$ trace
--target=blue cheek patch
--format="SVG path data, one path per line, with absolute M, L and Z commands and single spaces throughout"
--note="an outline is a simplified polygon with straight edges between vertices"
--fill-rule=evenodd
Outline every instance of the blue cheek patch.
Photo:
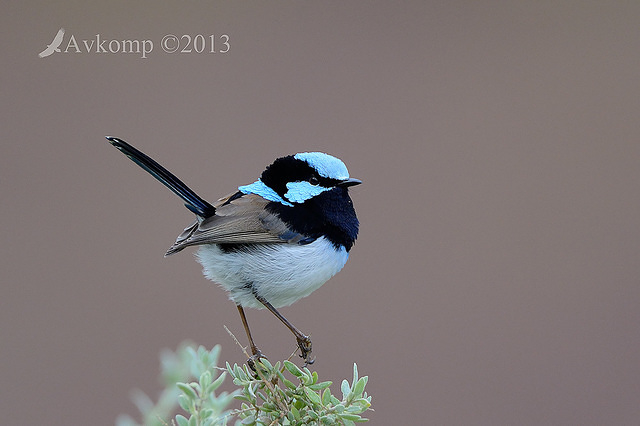
M 238 187 L 239 191 L 245 194 L 255 194 L 260 196 L 270 201 L 277 202 L 287 206 L 292 206 L 294 205 L 286 201 L 272 189 L 266 185 L 260 180 L 259 180 L 249 185 L 246 185 Z
M 308 182 L 304 181 L 300 181 L 298 182 L 290 182 L 286 184 L 288 191 L 285 196 L 288 200 L 294 203 L 303 203 L 308 200 L 322 193 L 331 189 L 317 185 L 312 185 Z

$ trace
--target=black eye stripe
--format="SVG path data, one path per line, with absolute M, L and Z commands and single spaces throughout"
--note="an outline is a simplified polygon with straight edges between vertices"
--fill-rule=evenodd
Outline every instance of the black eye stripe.
M 310 183 L 315 186 L 315 185 L 319 185 L 327 188 L 331 188 L 339 184 L 341 181 L 336 179 L 328 178 L 316 175 L 315 175 L 305 179 L 298 179 L 294 182 L 306 182 Z
M 336 186 L 339 182 L 340 184 L 340 180 L 330 178 L 320 177 L 319 180 L 320 184 L 325 187 L 330 188 Z
M 341 182 L 340 180 L 326 177 L 319 175 L 318 171 L 304 161 L 296 159 L 292 156 L 288 156 L 279 158 L 264 171 L 261 176 L 263 183 L 275 191 L 282 197 L 288 191 L 287 184 L 295 182 L 307 182 L 313 185 L 312 178 L 316 178 L 318 182 L 317 185 L 327 188 L 333 188 Z

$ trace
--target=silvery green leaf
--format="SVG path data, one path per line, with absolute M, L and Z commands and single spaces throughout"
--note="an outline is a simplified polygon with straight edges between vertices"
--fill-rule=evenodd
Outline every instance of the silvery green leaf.
M 309 388 L 305 388 L 304 391 L 308 398 L 314 405 L 321 406 L 322 404 L 320 396 L 315 392 Z
M 326 381 L 324 382 L 316 383 L 309 386 L 309 388 L 316 391 L 325 389 L 331 386 L 332 382 L 330 381 Z
M 346 399 L 350 393 L 351 391 L 351 387 L 346 379 L 343 379 L 342 383 L 341 384 L 341 390 L 343 395 L 343 399 Z
M 353 404 L 348 407 L 347 407 L 345 411 L 348 413 L 353 414 L 359 414 L 365 411 L 367 407 L 363 407 L 362 405 L 358 404 Z
M 290 411 L 293 415 L 296 420 L 299 420 L 300 418 L 300 413 L 298 409 L 293 405 L 290 407 Z
M 322 395 L 322 403 L 325 407 L 331 404 L 331 393 L 330 388 L 327 387 L 324 391 Z
M 255 403 L 257 399 L 253 386 L 248 386 L 246 389 L 246 390 L 249 395 L 250 401 L 253 403 Z
M 210 352 L 209 361 L 210 361 L 210 365 L 215 366 L 217 366 L 220 353 L 222 347 L 218 344 L 214 346 Z
M 254 415 L 252 414 L 250 415 L 249 415 L 241 421 L 241 424 L 246 425 L 252 425 L 256 423 L 256 420 Z
M 365 386 L 368 380 L 367 376 L 360 378 L 355 385 L 354 388 L 353 392 L 356 397 L 360 397 L 364 391 Z
M 250 403 L 251 401 L 247 396 L 240 394 L 236 394 L 235 396 L 234 394 L 234 399 L 242 401 L 245 401 Z
M 211 384 L 212 380 L 212 375 L 210 371 L 206 370 L 200 375 L 199 379 L 199 383 L 202 389 L 206 389 Z
M 226 376 L 226 372 L 223 372 L 210 386 L 208 391 L 211 392 L 212 392 L 219 388 L 219 387 L 223 382 L 224 381 Z
M 189 399 L 194 400 L 197 398 L 197 395 L 193 388 L 188 384 L 180 382 L 179 382 L 175 385 L 182 391 L 184 395 L 188 397 Z
M 371 398 L 359 398 L 355 400 L 354 400 L 352 404 L 355 404 L 363 408 L 362 412 L 363 411 L 371 406 L 370 399 Z
M 178 400 L 178 402 L 181 408 L 186 411 L 189 412 L 190 410 L 191 401 L 187 396 L 183 395 L 179 395 Z
M 277 408 L 276 404 L 271 402 L 266 401 L 262 404 L 261 408 L 265 411 L 270 412 L 276 411 L 277 409 Z
M 336 419 L 335 415 L 331 414 L 330 414 L 322 416 L 320 419 L 319 419 L 322 424 L 331 425 L 335 425 L 336 423 Z
M 188 419 L 182 415 L 178 415 L 175 417 L 176 423 L 177 421 L 178 426 L 188 426 Z
M 355 414 L 342 413 L 340 416 L 341 419 L 346 420 L 356 421 L 362 418 L 359 415 Z
M 260 361 L 267 369 L 273 369 L 273 367 L 271 363 L 265 358 L 261 358 Z
M 301 377 L 304 375 L 303 371 L 298 368 L 295 364 L 289 361 L 285 361 L 284 364 L 285 368 L 293 375 L 297 377 Z

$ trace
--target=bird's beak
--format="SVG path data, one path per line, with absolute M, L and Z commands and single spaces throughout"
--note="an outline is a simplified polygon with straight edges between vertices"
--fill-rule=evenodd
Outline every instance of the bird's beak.
M 358 179 L 354 178 L 349 178 L 339 183 L 337 186 L 344 187 L 348 187 L 358 185 L 362 183 L 362 181 Z

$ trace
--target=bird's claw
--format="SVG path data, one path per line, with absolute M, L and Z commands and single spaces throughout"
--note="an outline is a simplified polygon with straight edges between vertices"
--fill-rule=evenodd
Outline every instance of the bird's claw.
M 301 352 L 300 357 L 305 361 L 304 366 L 305 367 L 314 363 L 315 361 L 315 357 L 311 357 L 312 347 L 312 343 L 311 339 L 307 336 L 297 337 L 297 343 L 299 348 Z
M 256 362 L 260 360 L 261 359 L 268 359 L 263 355 L 260 350 L 256 350 L 256 351 L 252 356 L 248 358 L 247 363 L 247 364 L 251 370 L 255 373 L 257 373 L 256 364 Z

